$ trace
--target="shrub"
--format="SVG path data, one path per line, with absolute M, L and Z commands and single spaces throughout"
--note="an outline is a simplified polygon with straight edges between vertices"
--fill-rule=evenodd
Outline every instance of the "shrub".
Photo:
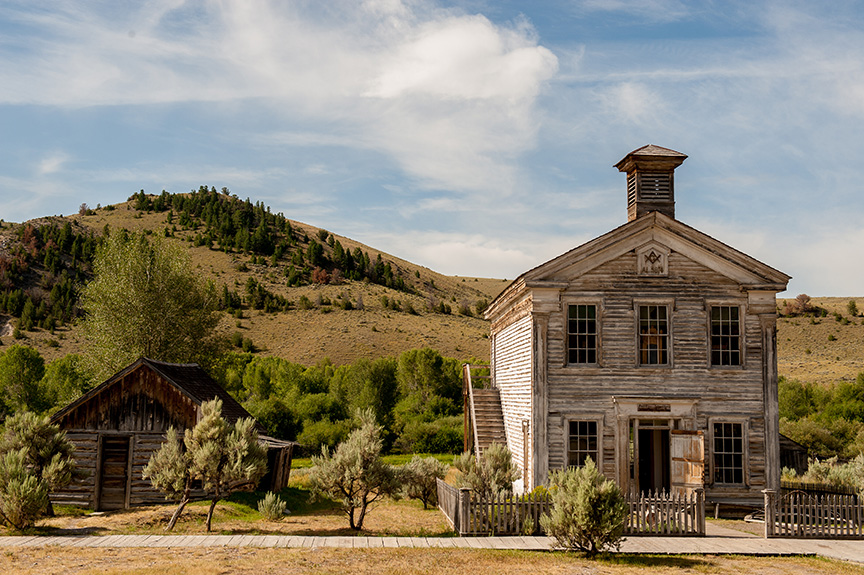
M 29 471 L 26 464 L 26 448 L 9 451 L 0 456 L 0 518 L 4 524 L 18 530 L 22 530 L 32 526 L 42 511 L 46 508 L 48 501 L 48 490 L 46 484 Z
M 267 492 L 265 496 L 258 504 L 258 510 L 268 521 L 275 521 L 280 519 L 284 516 L 286 507 L 286 502 L 272 492 Z
M 448 471 L 448 466 L 432 457 L 422 458 L 416 454 L 409 463 L 404 466 L 402 479 L 404 495 L 411 499 L 418 499 L 424 504 L 424 509 L 437 506 L 437 480 L 445 477 Z
M 330 497 L 338 501 L 343 512 L 348 516 L 350 528 L 361 531 L 366 514 L 373 503 L 385 496 L 397 493 L 398 481 L 396 470 L 381 459 L 382 441 L 381 437 L 382 427 L 376 424 L 371 409 L 358 414 L 360 419 L 361 427 L 352 432 L 346 441 L 339 444 L 332 454 L 326 447 L 322 449 L 322 455 L 311 459 L 314 466 L 310 478 L 314 498 Z
M 858 315 L 858 310 L 857 305 L 855 300 L 850 300 L 847 305 L 847 312 L 848 312 L 850 316 L 854 317 Z
M 583 551 L 592 557 L 601 551 L 611 548 L 619 549 L 628 510 L 627 504 L 618 486 L 601 475 L 589 457 L 582 468 L 570 468 L 552 473 L 550 482 L 553 506 L 551 513 L 540 518 L 540 522 L 548 536 L 554 537 L 560 545 L 568 549 Z
M 467 451 L 454 459 L 454 466 L 462 473 L 458 480 L 461 487 L 469 487 L 477 496 L 487 500 L 497 497 L 502 494 L 510 494 L 512 490 L 512 484 L 519 476 L 518 468 L 513 464 L 511 453 L 506 446 L 496 443 L 492 443 L 489 448 L 483 451 L 479 459 Z

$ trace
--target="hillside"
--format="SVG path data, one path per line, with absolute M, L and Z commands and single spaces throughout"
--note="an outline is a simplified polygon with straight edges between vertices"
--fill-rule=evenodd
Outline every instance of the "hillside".
M 162 235 L 171 227 L 169 241 L 182 242 L 188 247 L 194 267 L 221 290 L 223 285 L 244 299 L 240 318 L 226 315 L 219 328 L 229 337 L 236 332 L 251 340 L 260 354 L 273 355 L 304 364 L 313 364 L 326 357 L 338 364 L 351 362 L 358 358 L 394 355 L 409 349 L 429 346 L 450 357 L 488 359 L 488 323 L 478 317 L 477 306 L 489 301 L 509 283 L 503 280 L 446 276 L 355 241 L 294 220 L 288 220 L 293 239 L 280 257 L 250 254 L 237 249 L 222 250 L 216 240 L 200 246 L 206 227 L 201 221 L 178 227 L 177 212 L 170 219 L 167 211 L 135 210 L 135 199 L 112 206 L 90 211 L 88 215 L 42 218 L 21 224 L 5 223 L 0 231 L 0 257 L 11 258 L 24 226 L 64 225 L 68 221 L 75 233 L 101 235 L 105 226 Z M 342 279 L 335 283 L 316 283 L 307 277 L 289 288 L 290 274 L 298 260 L 297 251 L 306 269 L 311 267 L 303 256 L 314 241 L 322 252 L 320 268 L 332 276 L 335 266 L 329 266 L 337 243 L 347 252 L 364 252 L 373 263 L 380 256 L 381 265 L 392 271 L 394 287 L 386 287 L 366 277 L 360 280 Z M 82 349 L 83 341 L 73 321 L 55 328 L 54 333 L 38 327 L 26 332 L 20 342 L 37 348 L 48 361 Z M 37 257 L 17 286 L 25 292 L 48 300 L 46 285 L 52 275 Z M 247 285 L 250 280 L 274 298 L 285 298 L 279 311 L 267 311 L 249 306 Z M 15 318 L 8 314 L 0 316 L 0 339 L 5 347 L 15 342 L 12 335 Z M 243 202 L 221 197 L 223 201 Z
M 12 261 L 26 226 L 63 226 L 68 221 L 74 234 L 99 236 L 106 226 L 169 236 L 168 241 L 182 242 L 189 250 L 194 267 L 220 289 L 225 286 L 245 300 L 240 316 L 226 314 L 219 328 L 227 335 L 251 340 L 259 354 L 272 355 L 310 366 L 326 357 L 339 365 L 360 358 L 392 356 L 413 348 L 429 346 L 448 356 L 464 359 L 489 357 L 488 322 L 478 317 L 476 304 L 490 301 L 508 284 L 508 280 L 446 276 L 347 238 L 288 218 L 285 233 L 273 232 L 270 253 L 222 246 L 208 234 L 207 214 L 180 223 L 179 211 L 143 209 L 141 198 L 133 197 L 129 201 L 78 215 L 42 218 L 21 224 L 2 223 L 0 237 L 0 280 L 6 262 Z M 864 317 L 849 318 L 846 308 L 849 299 L 856 299 L 859 310 L 864 310 L 864 298 L 814 298 L 812 303 L 828 311 L 825 317 L 781 317 L 778 321 L 779 373 L 791 378 L 824 383 L 853 378 L 864 369 Z M 337 265 L 336 242 L 346 252 L 365 253 L 373 263 L 381 255 L 380 267 L 390 266 L 393 288 L 382 284 L 386 278 L 370 276 L 327 283 L 312 282 L 308 263 L 304 259 L 314 241 L 322 249 L 320 268 L 332 276 Z M 47 361 L 83 349 L 82 339 L 73 321 L 64 322 L 53 331 L 35 327 L 18 342 L 38 348 Z M 0 292 L 13 286 L 46 301 L 57 274 L 47 269 L 48 257 L 33 260 L 14 285 L 0 285 Z M 282 298 L 278 311 L 253 308 L 246 287 L 250 279 L 274 300 Z M 12 332 L 17 320 L 9 314 L 0 315 L 0 341 L 5 347 L 15 342 Z M 218 200 L 264 214 L 263 207 L 220 194 Z M 307 271 L 299 280 L 291 280 L 302 264 Z M 81 271 L 76 281 L 86 281 L 87 274 Z M 835 319 L 834 312 L 846 317 L 846 321 Z M 62 255 L 61 260 L 69 265 L 69 255 Z M 146 198 L 151 205 L 157 196 Z

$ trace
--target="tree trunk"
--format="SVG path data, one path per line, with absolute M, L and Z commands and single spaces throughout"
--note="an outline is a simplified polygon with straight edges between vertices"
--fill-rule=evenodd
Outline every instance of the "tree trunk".
M 220 496 L 216 496 L 211 502 L 206 521 L 206 531 L 209 532 L 211 531 L 211 524 L 212 518 L 216 504 L 221 498 Z
M 168 524 L 165 529 L 167 531 L 172 531 L 174 527 L 186 505 L 190 500 L 188 496 L 184 494 L 184 496 L 177 508 L 173 514 Z

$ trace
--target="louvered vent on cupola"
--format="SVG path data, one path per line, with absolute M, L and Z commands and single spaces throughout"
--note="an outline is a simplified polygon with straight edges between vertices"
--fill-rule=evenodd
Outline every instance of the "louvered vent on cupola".
M 688 157 L 676 151 L 652 145 L 647 145 L 630 153 L 615 166 L 621 171 L 627 173 L 627 194 L 628 222 L 652 211 L 658 211 L 670 217 L 675 218 L 674 201 L 674 170 Z

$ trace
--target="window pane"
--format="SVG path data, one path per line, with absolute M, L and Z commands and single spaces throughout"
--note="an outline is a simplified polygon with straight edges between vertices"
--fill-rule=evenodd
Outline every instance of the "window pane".
M 570 421 L 568 426 L 569 430 L 567 462 L 569 466 L 583 466 L 588 456 L 599 466 L 598 455 L 599 439 L 597 425 L 597 421 Z
M 711 365 L 719 366 L 726 365 L 740 365 L 740 333 L 739 308 L 735 306 L 712 306 L 710 315 L 711 319 L 710 333 Z
M 572 364 L 584 364 L 597 363 L 597 337 L 598 327 L 596 319 L 596 305 L 569 305 L 568 310 L 568 320 L 567 324 L 568 334 L 568 362 Z
M 639 349 L 640 365 L 664 365 L 668 363 L 668 348 L 669 340 L 668 336 L 669 330 L 666 306 L 648 305 L 639 307 Z
M 743 425 L 739 423 L 719 422 L 713 424 L 713 430 L 714 438 L 713 442 L 714 450 L 713 456 L 714 468 L 714 481 L 719 483 L 736 484 L 744 484 L 744 451 Z

